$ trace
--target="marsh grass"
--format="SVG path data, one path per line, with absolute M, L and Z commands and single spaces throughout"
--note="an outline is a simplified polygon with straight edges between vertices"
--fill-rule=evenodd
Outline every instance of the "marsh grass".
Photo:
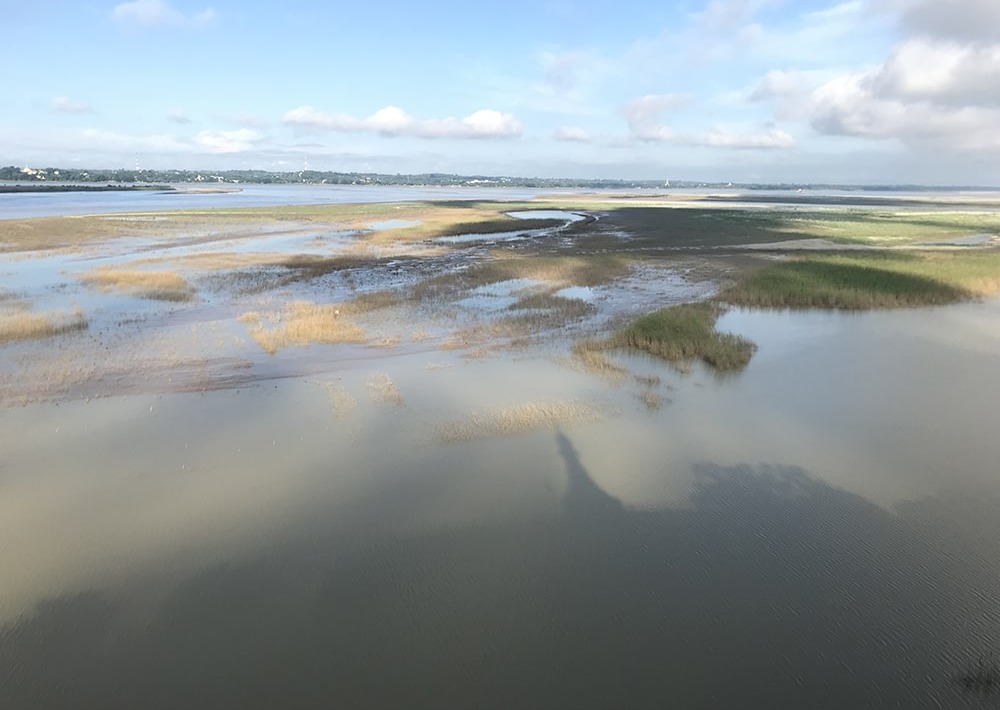
M 1000 292 L 1000 251 L 952 251 L 932 252 L 889 252 L 797 255 L 748 274 L 735 285 L 724 291 L 719 298 L 727 303 L 749 307 L 863 309 L 909 307 L 945 304 Z
M 195 292 L 193 288 L 179 273 L 168 271 L 123 270 L 110 267 L 100 267 L 79 277 L 82 282 L 103 291 L 117 291 L 143 298 L 178 302 L 191 300 Z
M 79 307 L 75 307 L 71 312 L 32 313 L 28 308 L 0 309 L 0 343 L 23 340 L 39 339 L 88 328 L 88 323 Z
M 756 344 L 737 335 L 720 333 L 715 329 L 715 323 L 723 308 L 711 301 L 667 307 L 641 317 L 603 340 L 584 341 L 578 347 L 594 349 L 638 349 L 662 358 L 670 362 L 683 365 L 694 360 L 700 360 L 718 371 L 732 371 L 741 369 L 747 365 L 756 350 Z
M 571 401 L 531 402 L 479 412 L 473 413 L 464 418 L 449 422 L 439 427 L 437 431 L 438 439 L 444 443 L 450 443 L 518 434 L 542 428 L 548 428 L 600 420 L 601 411 L 593 405 L 577 401 Z
M 362 343 L 367 339 L 364 330 L 340 313 L 341 306 L 337 304 L 317 304 L 306 301 L 294 301 L 278 314 L 264 314 L 254 311 L 245 314 L 238 319 L 247 325 L 251 337 L 269 354 L 274 354 L 280 349 L 291 346 L 304 346 L 313 344 Z

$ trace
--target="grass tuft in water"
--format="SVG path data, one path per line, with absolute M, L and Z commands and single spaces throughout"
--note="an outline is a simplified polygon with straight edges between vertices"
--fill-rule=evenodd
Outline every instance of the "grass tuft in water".
M 76 307 L 71 313 L 56 312 L 50 313 L 35 313 L 24 311 L 8 312 L 0 311 L 0 343 L 22 340 L 40 339 L 87 328 L 88 323 L 80 308 Z
M 588 341 L 581 347 L 605 349 L 638 349 L 672 362 L 682 364 L 698 359 L 719 371 L 733 371 L 741 369 L 747 365 L 756 350 L 756 345 L 750 341 L 737 335 L 721 333 L 714 329 L 715 323 L 724 308 L 710 301 L 667 307 L 641 317 L 604 340 Z
M 109 267 L 100 267 L 80 277 L 82 281 L 103 291 L 119 291 L 142 298 L 177 302 L 190 300 L 194 294 L 194 289 L 179 273 L 169 271 L 122 270 Z
M 318 343 L 328 344 L 365 342 L 366 335 L 363 329 L 341 314 L 339 304 L 317 304 L 306 301 L 292 302 L 282 313 L 266 315 L 255 311 L 244 314 L 239 319 L 248 326 L 251 337 L 270 355 L 285 347 L 292 346 L 302 346 Z

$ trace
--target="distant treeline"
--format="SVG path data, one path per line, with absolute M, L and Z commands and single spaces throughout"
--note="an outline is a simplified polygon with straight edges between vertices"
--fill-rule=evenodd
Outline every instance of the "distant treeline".
M 706 182 L 682 180 L 644 180 L 545 178 L 447 174 L 443 173 L 393 174 L 319 171 L 277 172 L 258 170 L 197 171 L 193 170 L 112 170 L 65 168 L 32 169 L 8 166 L 0 168 L 0 180 L 24 183 L 50 182 L 139 184 L 166 183 L 293 184 L 380 185 L 553 188 L 600 189 L 668 189 L 815 190 L 914 191 L 933 191 L 991 189 L 973 186 L 869 185 L 846 185 L 807 183 L 752 183 Z

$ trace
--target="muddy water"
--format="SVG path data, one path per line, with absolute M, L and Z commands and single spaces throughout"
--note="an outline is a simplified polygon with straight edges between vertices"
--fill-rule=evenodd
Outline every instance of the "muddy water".
M 863 315 L 730 313 L 719 325 L 756 339 L 761 348 L 745 372 L 721 379 L 697 366 L 685 375 L 648 358 L 620 357 L 632 374 L 612 382 L 543 356 L 470 360 L 439 352 L 388 354 L 324 374 L 278 379 L 218 392 L 122 396 L 0 409 L 0 588 L 0 707 L 272 707 L 989 707 L 997 698 L 965 691 L 956 679 L 1000 646 L 1000 376 L 1000 302 Z M 444 445 L 451 427 L 526 403 L 584 405 L 597 416 L 505 435 L 484 426 L 483 437 Z

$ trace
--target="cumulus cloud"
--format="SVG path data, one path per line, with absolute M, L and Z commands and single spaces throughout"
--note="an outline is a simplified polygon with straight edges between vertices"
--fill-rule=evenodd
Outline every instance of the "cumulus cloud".
M 964 45 L 949 41 L 941 42 L 920 37 L 899 43 L 882 66 L 864 78 L 873 94 L 882 97 L 931 102 L 951 106 L 1000 106 L 1000 43 L 991 45 Z
M 995 128 L 1000 122 L 1000 109 L 979 106 L 944 106 L 928 101 L 908 101 L 879 95 L 873 91 L 873 85 L 868 75 L 856 74 L 838 78 L 817 89 L 813 96 L 812 126 L 821 133 L 878 139 L 897 139 L 905 143 L 925 147 L 968 150 L 1000 150 L 1000 135 Z
M 785 149 L 794 147 L 795 143 L 793 136 L 786 131 L 774 128 L 758 132 L 735 132 L 719 130 L 712 130 L 700 135 L 694 136 L 693 143 L 713 147 L 739 149 Z
M 307 128 L 348 132 L 370 132 L 389 137 L 405 136 L 434 139 L 468 139 L 503 138 L 519 136 L 523 128 L 521 122 L 511 115 L 488 109 L 477 111 L 463 118 L 425 119 L 419 121 L 397 106 L 388 106 L 363 119 L 346 114 L 322 112 L 310 106 L 301 106 L 286 113 L 282 120 L 285 124 Z
M 978 150 L 1000 150 L 1000 133 L 995 129 L 1000 123 L 1000 43 L 963 42 L 921 34 L 899 42 L 883 63 L 869 70 L 839 76 L 818 87 L 811 96 L 810 112 L 812 126 L 821 133 L 877 139 L 897 139 L 905 144 L 940 149 Z M 907 3 L 907 11 L 932 12 L 921 3 Z
M 737 131 L 718 129 L 697 132 L 679 131 L 662 121 L 662 115 L 686 103 L 686 98 L 675 95 L 647 95 L 628 102 L 621 111 L 628 125 L 630 139 L 648 142 L 667 142 L 679 145 L 739 149 L 773 149 L 794 147 L 795 142 L 791 134 L 772 126 L 758 131 Z
M 748 97 L 750 101 L 782 100 L 802 95 L 808 91 L 809 85 L 805 74 L 799 71 L 773 70 L 767 73 L 752 90 Z
M 218 18 L 218 14 L 213 8 L 209 7 L 197 12 L 189 13 L 182 12 L 164 0 L 135 0 L 118 4 L 112 11 L 112 19 L 122 26 L 144 28 L 171 26 L 175 27 L 186 26 L 203 27 L 212 23 Z
M 569 126 L 563 126 L 556 129 L 553 134 L 553 138 L 560 141 L 577 142 L 590 142 L 591 138 L 590 134 L 582 128 Z
M 55 112 L 78 114 L 89 113 L 92 109 L 88 103 L 82 101 L 74 100 L 66 96 L 60 96 L 50 99 L 50 108 Z
M 195 142 L 199 147 L 212 154 L 228 154 L 244 152 L 255 149 L 262 138 L 261 134 L 250 129 L 243 128 L 229 131 L 211 131 L 207 130 L 199 132 L 195 138 Z
M 647 95 L 634 99 L 623 106 L 621 112 L 627 123 L 630 137 L 641 141 L 662 141 L 671 140 L 675 135 L 673 130 L 666 124 L 662 122 L 662 115 L 666 112 L 674 109 L 684 104 L 686 100 L 681 96 L 673 94 Z

